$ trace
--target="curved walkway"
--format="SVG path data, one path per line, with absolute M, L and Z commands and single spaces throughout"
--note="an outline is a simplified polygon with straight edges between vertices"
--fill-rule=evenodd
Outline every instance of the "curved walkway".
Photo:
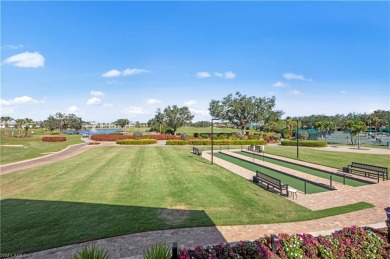
M 265 235 L 280 233 L 295 233 L 328 234 L 336 230 L 353 225 L 362 226 L 385 227 L 385 218 L 384 207 L 390 206 L 390 181 L 382 181 L 378 184 L 374 184 L 362 187 L 353 187 L 346 191 L 340 190 L 331 192 L 331 196 L 322 193 L 308 195 L 300 194 L 297 200 L 291 200 L 303 206 L 316 210 L 331 206 L 338 206 L 363 201 L 373 204 L 376 207 L 359 211 L 315 220 L 286 223 L 253 225 L 223 226 L 189 228 L 155 231 L 126 235 L 66 246 L 18 256 L 17 258 L 69 258 L 84 247 L 94 244 L 99 247 L 107 249 L 111 258 L 133 258 L 142 254 L 151 245 L 160 242 L 170 243 L 177 242 L 179 248 L 207 245 L 223 242 L 236 242 L 242 240 L 253 240 Z M 250 180 L 254 173 L 218 158 L 214 157 L 214 163 Z M 70 155 L 80 153 L 91 147 L 101 146 L 90 146 L 82 144 L 71 148 L 63 154 L 55 156 L 51 155 L 51 160 L 57 160 L 66 158 L 66 152 Z M 38 159 L 27 163 L 25 168 L 37 165 Z M 211 160 L 210 154 L 203 152 L 203 158 Z

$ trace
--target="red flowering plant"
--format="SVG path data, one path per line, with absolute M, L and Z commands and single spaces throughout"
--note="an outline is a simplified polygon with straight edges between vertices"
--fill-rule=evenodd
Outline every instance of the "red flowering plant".
M 66 141 L 66 137 L 42 137 L 42 141 L 45 142 L 61 142 Z
M 193 249 L 185 249 L 181 251 L 179 257 L 182 259 L 195 259 L 199 258 L 203 259 L 226 258 L 264 258 L 268 259 L 275 258 L 321 258 L 329 259 L 350 258 L 390 258 L 389 249 L 389 244 L 386 237 L 387 233 L 387 228 L 380 229 L 366 228 L 362 228 L 353 226 L 336 232 L 331 235 L 314 237 L 308 234 L 278 234 L 279 240 L 277 244 L 277 251 L 276 255 L 272 253 L 270 249 L 271 245 L 270 237 L 267 236 L 255 241 L 244 241 L 234 245 L 224 243 L 217 245 L 204 247 L 200 246 Z

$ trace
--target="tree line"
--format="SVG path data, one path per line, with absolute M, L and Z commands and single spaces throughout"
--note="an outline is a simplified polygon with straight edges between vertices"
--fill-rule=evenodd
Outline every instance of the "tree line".
M 390 111 L 381 110 L 377 110 L 369 114 L 355 114 L 351 113 L 346 115 L 338 114 L 332 116 L 320 115 L 316 115 L 296 117 L 289 117 L 282 119 L 284 112 L 280 110 L 275 110 L 276 97 L 263 97 L 247 96 L 237 92 L 234 94 L 229 94 L 221 100 L 211 100 L 208 109 L 211 116 L 216 122 L 222 123 L 228 126 L 241 129 L 242 134 L 250 127 L 254 127 L 260 130 L 277 132 L 283 130 L 293 132 L 296 127 L 307 129 L 313 128 L 322 132 L 325 131 L 347 129 L 351 131 L 362 131 L 369 130 L 378 132 L 382 127 L 390 127 Z M 157 109 L 154 117 L 147 122 L 147 126 L 153 131 L 175 134 L 178 128 L 183 126 L 206 127 L 210 127 L 212 123 L 208 121 L 192 122 L 193 116 L 187 106 L 179 107 L 176 105 L 169 106 L 163 109 Z M 82 129 L 84 121 L 79 117 L 74 114 L 57 113 L 49 116 L 45 121 L 39 123 L 40 126 L 51 131 L 56 130 L 73 129 L 76 131 Z M 27 133 L 28 129 L 32 124 L 37 123 L 28 118 L 15 120 L 16 129 L 23 130 Z M 130 123 L 130 120 L 121 118 L 111 123 L 117 126 L 123 128 Z M 14 119 L 10 117 L 1 117 L 1 122 L 5 124 L 5 128 Z M 142 124 L 138 122 L 134 125 L 139 126 Z

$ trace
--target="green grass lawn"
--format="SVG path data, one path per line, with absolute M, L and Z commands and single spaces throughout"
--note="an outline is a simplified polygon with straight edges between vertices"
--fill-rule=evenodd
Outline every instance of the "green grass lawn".
M 299 147 L 299 160 L 305 161 L 313 163 L 318 164 L 340 169 L 345 166 L 354 162 L 369 164 L 386 167 L 390 170 L 390 160 L 388 155 L 370 154 L 365 154 L 349 152 L 339 152 L 325 151 L 320 148 Z M 268 146 L 268 144 L 265 148 L 265 153 L 281 156 L 289 158 L 296 159 L 297 151 L 296 147 L 282 146 Z
M 262 159 L 267 162 L 299 171 L 305 173 L 319 177 L 329 180 L 330 180 L 330 173 L 328 173 L 310 168 L 291 163 L 263 156 L 259 154 L 255 154 L 256 159 Z M 352 179 L 348 178 L 345 178 L 345 183 L 346 185 L 355 186 L 353 187 L 368 185 L 365 182 Z M 344 180 L 342 176 L 334 175 L 332 175 L 332 181 L 343 183 Z M 238 154 L 247 156 L 249 157 L 253 157 L 254 153 L 244 152 L 237 152 Z
M 258 165 L 221 153 L 216 153 L 215 156 L 222 159 L 254 172 L 259 171 L 262 173 L 278 179 L 284 184 L 288 184 L 289 186 L 294 188 L 303 192 L 305 191 L 304 181 L 288 175 L 277 172 L 279 171 L 274 170 Z M 310 194 L 322 192 L 329 191 L 329 189 L 316 185 L 307 182 L 306 187 L 306 193 Z
M 315 219 L 371 207 L 373 205 L 361 203 L 313 212 L 273 193 L 268 192 L 242 178 L 191 153 L 191 147 L 106 147 L 102 146 L 77 156 L 57 163 L 12 173 L 1 176 L 1 253 L 25 253 L 90 240 L 125 234 L 154 230 L 201 226 L 276 223 Z
M 20 138 L 16 137 L 9 137 L 1 136 L 1 153 L 0 164 L 2 165 L 14 162 L 30 159 L 42 156 L 51 152 L 56 152 L 61 150 L 72 144 L 83 143 L 80 135 L 60 135 L 66 137 L 68 141 L 62 142 L 44 142 L 40 139 L 42 139 L 43 135 L 32 135 L 34 136 Z M 5 145 L 21 145 L 19 146 L 3 146 Z

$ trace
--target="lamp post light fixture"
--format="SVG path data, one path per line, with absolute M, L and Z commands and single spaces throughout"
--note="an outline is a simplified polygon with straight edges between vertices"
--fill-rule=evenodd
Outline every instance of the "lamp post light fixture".
M 214 141 L 214 137 L 213 130 L 214 124 L 214 120 L 218 120 L 220 119 L 212 118 L 211 121 L 211 165 L 213 165 L 213 153 L 214 147 L 213 149 Z

